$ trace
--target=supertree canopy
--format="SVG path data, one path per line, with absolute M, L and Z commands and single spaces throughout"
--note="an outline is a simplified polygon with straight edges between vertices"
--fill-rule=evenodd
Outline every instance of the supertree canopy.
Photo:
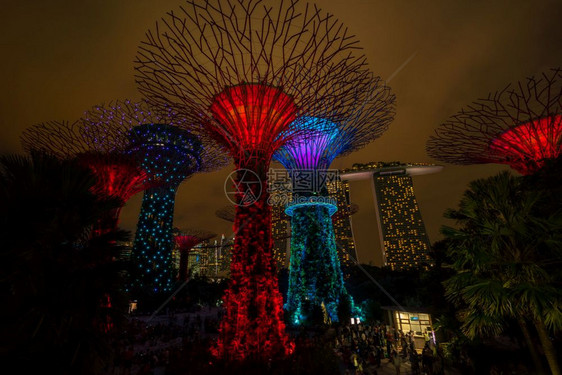
M 436 130 L 436 134 L 429 139 L 426 147 L 429 155 L 437 159 L 454 164 L 470 164 L 493 163 L 506 164 L 524 175 L 531 174 L 542 168 L 546 159 L 556 159 L 560 154 L 562 139 L 562 72 L 560 68 L 555 68 L 536 77 L 532 77 L 507 87 L 483 99 L 477 100 L 451 117 Z
M 100 142 L 93 142 L 83 133 L 83 123 L 79 121 L 73 123 L 53 121 L 36 125 L 27 129 L 22 136 L 23 147 L 28 151 L 43 151 L 54 155 L 60 159 L 75 158 L 90 169 L 96 177 L 96 182 L 91 191 L 101 198 L 110 198 L 117 199 L 122 204 L 99 221 L 93 233 L 98 235 L 116 229 L 121 208 L 131 196 L 147 188 L 150 183 L 148 176 L 144 169 L 140 167 L 135 158 L 125 153 L 119 143 L 114 143 L 115 139 L 106 139 Z
M 152 108 L 145 102 L 117 101 L 106 106 L 96 106 L 86 113 L 84 118 L 85 128 L 84 133 L 94 142 L 102 142 L 110 138 L 116 143 L 126 145 L 125 152 L 134 157 L 145 171 L 152 186 L 145 191 L 140 212 L 131 258 L 132 267 L 131 272 L 130 291 L 134 295 L 141 293 L 160 293 L 170 291 L 175 281 L 172 260 L 172 251 L 174 246 L 173 227 L 173 218 L 176 192 L 181 182 L 197 172 L 213 170 L 226 164 L 227 159 L 219 153 L 215 143 L 189 131 L 190 126 L 186 119 L 169 109 L 156 110 Z
M 235 217 L 236 211 L 235 206 L 228 205 L 221 208 L 215 211 L 215 215 L 220 218 L 226 221 L 233 222 L 235 221 Z
M 238 205 L 234 224 L 235 242 L 232 255 L 230 284 L 224 298 L 225 314 L 221 322 L 218 343 L 213 352 L 219 357 L 235 360 L 251 357 L 265 359 L 291 352 L 283 321 L 282 299 L 272 257 L 271 208 L 267 204 L 267 173 L 272 155 L 276 150 L 299 132 L 291 123 L 303 114 L 315 117 L 313 104 L 318 102 L 331 103 L 352 101 L 357 87 L 370 77 L 364 57 L 357 53 L 357 41 L 337 19 L 313 6 L 298 1 L 236 0 L 187 0 L 179 11 L 168 13 L 140 46 L 136 61 L 137 81 L 140 89 L 153 104 L 172 106 L 202 125 L 203 129 L 228 149 L 238 169 L 250 170 L 260 182 L 244 185 L 245 193 L 251 192 L 256 199 L 252 204 Z M 335 95 L 328 89 L 337 84 L 343 88 Z M 239 174 L 238 186 L 245 182 L 242 178 L 249 172 L 244 171 Z
M 296 324 L 302 323 L 314 308 L 324 308 L 332 321 L 338 321 L 338 307 L 343 297 L 348 298 L 344 283 L 331 216 L 337 211 L 336 200 L 328 195 L 327 181 L 339 177 L 327 175 L 335 171 L 327 171 L 335 157 L 354 151 L 380 136 L 387 128 L 393 118 L 395 98 L 377 76 L 357 94 L 356 101 L 345 106 L 339 105 L 332 108 L 320 104 L 317 113 L 324 112 L 324 116 L 320 117 L 303 116 L 294 121 L 295 128 L 309 128 L 313 130 L 307 134 L 294 137 L 273 155 L 289 172 L 293 183 L 292 200 L 285 211 L 291 218 L 291 249 L 288 296 L 285 306 L 291 316 L 291 321 Z M 337 122 L 328 121 L 325 117 L 338 112 L 342 114 Z M 305 183 L 311 180 L 317 183 Z
M 189 251 L 196 245 L 202 242 L 210 239 L 216 236 L 216 234 L 208 232 L 196 230 L 188 230 L 179 232 L 175 235 L 174 239 L 180 253 L 180 258 L 178 276 L 179 281 L 186 281 L 188 278 L 188 261 Z

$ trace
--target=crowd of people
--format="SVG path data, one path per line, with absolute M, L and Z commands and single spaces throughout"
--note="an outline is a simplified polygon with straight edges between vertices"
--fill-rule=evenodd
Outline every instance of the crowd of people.
M 375 375 L 385 361 L 396 369 L 396 374 L 437 375 L 444 375 L 444 359 L 442 351 L 433 339 L 431 332 L 424 332 L 423 339 L 414 336 L 413 332 L 403 332 L 384 325 L 374 325 L 357 324 L 329 329 L 330 334 L 312 335 L 303 332 L 295 337 L 301 346 L 331 346 L 339 359 L 341 372 L 348 374 L 368 374 Z M 197 350 L 208 347 L 210 339 L 216 334 L 220 317 L 220 310 L 205 310 L 195 313 L 165 314 L 152 321 L 147 317 L 134 317 L 130 320 L 126 334 L 115 342 L 113 365 L 105 371 L 107 375 L 154 374 L 164 374 L 170 363 L 180 355 L 184 361 L 186 355 L 198 355 Z
M 351 374 L 377 374 L 377 369 L 381 367 L 382 361 L 387 361 L 395 367 L 397 373 L 401 375 L 404 363 L 409 363 L 409 373 L 417 375 L 439 375 L 444 374 L 444 359 L 442 351 L 433 339 L 431 332 L 424 331 L 423 344 L 417 344 L 413 332 L 402 332 L 384 325 L 367 325 L 359 324 L 338 328 L 334 342 L 334 349 L 344 365 L 346 371 Z M 419 346 L 423 346 L 420 351 Z
M 185 347 L 199 347 L 211 335 L 217 333 L 220 311 L 204 310 L 198 313 L 186 314 L 166 314 L 158 317 L 154 320 L 141 316 L 132 318 L 129 322 L 127 331 L 122 337 L 114 342 L 114 363 L 107 371 L 107 375 L 154 374 L 163 374 L 171 359 L 179 355 L 185 355 Z

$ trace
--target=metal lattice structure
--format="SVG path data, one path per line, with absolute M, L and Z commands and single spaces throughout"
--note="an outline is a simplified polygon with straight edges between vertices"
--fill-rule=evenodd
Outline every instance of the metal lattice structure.
M 123 153 L 130 153 L 131 142 L 137 139 L 131 130 L 138 126 L 149 124 L 159 124 L 171 126 L 187 131 L 197 137 L 202 145 L 200 159 L 201 163 L 195 172 L 210 172 L 221 168 L 227 165 L 229 161 L 221 146 L 201 132 L 201 125 L 197 123 L 193 124 L 189 118 L 180 114 L 168 106 L 153 106 L 144 100 L 134 101 L 125 99 L 112 101 L 105 104 L 96 105 L 84 113 L 80 132 L 90 148 L 101 151 L 110 152 L 117 151 Z
M 235 215 L 236 211 L 234 206 L 228 205 L 230 206 L 225 206 L 215 211 L 215 215 L 219 218 L 220 218 L 226 221 L 233 222 L 235 221 Z
M 355 101 L 347 103 L 338 103 L 331 107 L 319 102 L 314 111 L 318 117 L 302 116 L 294 121 L 295 129 L 308 128 L 314 129 L 307 134 L 295 136 L 274 154 L 274 158 L 288 170 L 293 182 L 292 201 L 286 211 L 291 218 L 291 247 L 289 285 L 285 307 L 288 311 L 294 324 L 302 324 L 310 316 L 313 309 L 324 307 L 331 321 L 338 321 L 338 307 L 342 299 L 349 298 L 345 286 L 335 239 L 335 234 L 331 217 L 337 210 L 336 198 L 329 200 L 317 198 L 328 198 L 328 187 L 327 180 L 334 179 L 327 170 L 336 157 L 350 153 L 362 147 L 382 135 L 393 119 L 395 97 L 378 76 L 364 82 L 364 86 L 358 86 Z M 336 86 L 331 89 L 336 92 L 342 88 Z M 338 121 L 326 120 L 338 117 Z
M 189 230 L 185 230 L 175 234 L 174 239 L 180 255 L 178 275 L 178 279 L 185 282 L 188 278 L 188 257 L 190 251 L 195 245 L 213 238 L 217 235 L 210 232 L 191 229 Z
M 430 156 L 445 162 L 463 165 L 489 163 L 507 164 L 522 174 L 530 174 L 540 169 L 546 159 L 557 158 L 560 154 L 562 139 L 562 69 L 557 68 L 508 86 L 501 90 L 475 101 L 440 125 L 427 143 L 427 151 Z
M 274 158 L 282 164 L 288 171 L 307 169 L 316 170 L 327 169 L 335 158 L 347 155 L 363 147 L 378 138 L 387 130 L 395 115 L 395 95 L 391 93 L 390 88 L 383 83 L 380 77 L 372 76 L 359 83 L 355 89 L 354 100 L 349 102 L 334 102 L 330 103 L 318 102 L 314 104 L 311 111 L 315 116 L 307 114 L 296 119 L 293 124 L 298 134 L 290 140 L 274 154 Z M 335 85 L 329 90 L 334 96 L 338 96 L 338 92 L 343 91 L 340 95 L 345 97 L 345 86 Z M 301 129 L 311 129 L 307 132 L 298 132 Z
M 227 159 L 216 143 L 200 134 L 198 136 L 187 119 L 166 107 L 160 109 L 151 107 L 146 101 L 134 102 L 123 100 L 95 106 L 84 114 L 82 132 L 87 140 L 93 145 L 114 153 L 113 148 L 117 148 L 123 153 L 132 156 L 147 173 L 152 186 L 144 194 L 131 257 L 132 265 L 129 289 L 134 296 L 141 296 L 148 294 L 167 292 L 171 289 L 175 281 L 172 258 L 174 239 L 172 231 L 176 191 L 182 182 L 198 172 L 215 170 L 226 165 Z
M 21 139 L 24 149 L 29 152 L 38 151 L 49 153 L 60 159 L 77 159 L 79 163 L 88 167 L 96 177 L 96 182 L 91 191 L 102 199 L 110 198 L 120 200 L 121 206 L 110 212 L 108 217 L 102 218 L 94 229 L 94 234 L 101 234 L 116 229 L 121 208 L 129 198 L 139 192 L 144 190 L 151 185 L 150 178 L 144 169 L 140 167 L 136 159 L 130 155 L 123 153 L 119 143 L 113 143 L 108 139 L 94 144 L 84 135 L 81 120 L 73 123 L 52 121 L 35 125 L 25 130 L 22 135 Z
M 140 91 L 153 103 L 162 106 L 171 106 L 205 127 L 229 147 L 235 159 L 246 158 L 245 153 L 278 148 L 291 136 L 290 127 L 284 126 L 284 137 L 268 137 L 258 144 L 246 141 L 244 132 L 237 126 L 231 126 L 241 114 L 233 113 L 228 116 L 228 108 L 242 100 L 248 108 L 248 96 L 258 97 L 259 106 L 265 108 L 260 120 L 273 117 L 275 123 L 281 122 L 273 111 L 278 108 L 295 112 L 293 117 L 303 114 L 315 116 L 321 102 L 330 107 L 354 101 L 357 87 L 372 77 L 366 70 L 365 58 L 357 52 L 357 41 L 333 15 L 323 12 L 315 6 L 293 0 L 280 2 L 264 1 L 209 0 L 201 2 L 190 0 L 177 12 L 169 12 L 140 45 L 136 63 L 137 79 Z M 217 122 L 221 117 L 228 117 L 228 121 Z
M 136 78 L 140 90 L 150 102 L 161 107 L 169 106 L 189 118 L 228 150 L 233 158 L 237 168 L 251 171 L 261 183 L 254 183 L 248 189 L 256 200 L 251 204 L 238 205 L 234 225 L 236 235 L 232 255 L 230 284 L 224 298 L 225 314 L 221 322 L 219 338 L 213 353 L 222 358 L 240 360 L 250 357 L 265 360 L 290 353 L 293 348 L 285 332 L 281 296 L 272 255 L 271 208 L 267 203 L 267 173 L 273 153 L 288 141 L 311 129 L 299 129 L 292 125 L 294 120 L 302 115 L 317 116 L 318 102 L 331 107 L 352 102 L 356 99 L 356 89 L 372 78 L 357 45 L 357 41 L 337 19 L 314 6 L 295 0 L 282 1 L 262 0 L 188 0 L 178 11 L 166 14 L 140 45 L 136 61 Z M 238 182 L 243 183 L 245 172 L 238 175 Z M 335 113 L 328 121 L 337 121 L 339 113 Z

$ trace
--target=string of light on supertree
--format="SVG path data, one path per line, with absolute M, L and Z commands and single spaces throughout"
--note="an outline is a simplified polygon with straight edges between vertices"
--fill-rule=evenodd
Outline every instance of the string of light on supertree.
M 93 143 L 82 132 L 82 122 L 78 121 L 73 123 L 52 121 L 36 125 L 25 130 L 21 138 L 24 149 L 28 151 L 40 151 L 49 153 L 61 159 L 75 158 L 82 164 L 88 167 L 96 177 L 96 181 L 92 189 L 93 193 L 104 199 L 112 198 L 122 203 L 105 217 L 99 220 L 93 231 L 93 235 L 100 235 L 116 229 L 121 209 L 130 197 L 147 188 L 150 182 L 146 173 L 138 164 L 135 158 L 123 152 L 122 145 L 114 140 L 106 138 L 103 142 Z
M 153 104 L 170 105 L 203 124 L 204 130 L 227 148 L 240 172 L 237 186 L 245 184 L 244 178 L 252 174 L 259 183 L 248 183 L 246 193 L 257 198 L 252 204 L 238 205 L 234 224 L 235 242 L 232 255 L 230 284 L 224 298 L 225 313 L 220 325 L 218 343 L 214 350 L 216 356 L 232 360 L 242 360 L 248 357 L 265 360 L 289 353 L 292 349 L 285 331 L 281 297 L 272 257 L 271 210 L 267 203 L 267 173 L 273 152 L 296 134 L 291 123 L 304 112 L 314 117 L 310 110 L 314 102 L 334 103 L 352 100 L 353 88 L 367 76 L 364 56 L 356 54 L 357 41 L 337 19 L 313 6 L 296 1 L 226 0 L 188 0 L 178 12 L 169 12 L 157 25 L 156 29 L 147 33 L 137 55 L 136 68 L 139 88 Z M 327 89 L 336 84 L 347 87 L 335 96 Z M 241 203 L 248 196 L 241 193 L 237 197 Z
M 208 240 L 216 236 L 216 234 L 208 232 L 196 230 L 186 230 L 175 234 L 174 239 L 179 252 L 180 252 L 180 259 L 179 264 L 178 277 L 179 281 L 186 281 L 188 278 L 188 263 L 189 253 L 192 248 L 196 245 L 200 243 Z
M 336 200 L 328 195 L 327 181 L 339 178 L 328 170 L 333 160 L 338 156 L 344 155 L 356 150 L 377 138 L 386 130 L 393 119 L 395 97 L 377 76 L 358 88 L 355 101 L 346 106 L 327 107 L 319 103 L 317 113 L 325 112 L 322 117 L 303 116 L 295 121 L 294 126 L 298 128 L 313 128 L 312 132 L 299 137 L 295 137 L 277 151 L 274 156 L 289 172 L 293 184 L 292 199 L 285 212 L 291 217 L 291 248 L 288 295 L 285 307 L 291 316 L 291 321 L 295 324 L 302 324 L 315 308 L 324 308 L 332 322 L 338 321 L 338 307 L 342 298 L 349 298 L 344 283 L 331 216 L 338 210 Z M 343 114 L 337 123 L 325 119 L 334 111 Z
M 562 142 L 562 69 L 557 68 L 508 86 L 484 99 L 477 100 L 461 110 L 438 127 L 427 143 L 426 147 L 428 154 L 432 157 L 445 162 L 464 165 L 490 163 L 506 164 L 523 175 L 531 174 L 539 170 L 544 164 L 545 160 L 557 158 L 560 154 Z
M 133 102 L 126 100 L 111 103 L 105 106 L 96 106 L 85 113 L 84 119 L 85 127 L 84 131 L 94 143 L 110 139 L 117 143 L 126 144 L 126 153 L 136 158 L 139 164 L 146 172 L 153 186 L 147 189 L 144 194 L 131 256 L 131 264 L 129 290 L 133 296 L 170 292 L 175 282 L 172 258 L 172 251 L 174 246 L 173 229 L 173 219 L 176 193 L 180 183 L 197 172 L 213 170 L 226 165 L 227 159 L 219 152 L 214 142 L 196 135 L 189 131 L 190 127 L 185 118 L 167 108 L 160 110 L 152 108 L 145 102 Z

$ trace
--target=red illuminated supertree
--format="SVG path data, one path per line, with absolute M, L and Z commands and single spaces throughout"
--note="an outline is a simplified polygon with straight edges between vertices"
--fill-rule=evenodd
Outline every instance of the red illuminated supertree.
M 119 145 L 104 144 L 103 148 L 98 144 L 90 142 L 84 135 L 82 131 L 82 122 L 78 121 L 73 123 L 52 121 L 33 126 L 25 130 L 21 138 L 23 146 L 26 151 L 40 151 L 48 153 L 62 159 L 75 158 L 90 169 L 96 178 L 96 182 L 91 191 L 102 199 L 112 198 L 118 200 L 121 204 L 109 213 L 107 217 L 101 218 L 93 231 L 93 235 L 100 235 L 116 229 L 121 208 L 131 196 L 149 187 L 149 179 L 144 170 L 140 168 L 135 158 L 122 152 Z
M 426 147 L 429 155 L 437 159 L 454 164 L 469 164 L 492 163 L 506 164 L 524 175 L 532 174 L 541 168 L 546 160 L 556 158 L 560 155 L 562 140 L 562 72 L 560 68 L 556 68 L 542 74 L 508 86 L 502 90 L 474 102 L 450 118 L 436 130 L 436 134 L 430 138 Z
M 186 230 L 176 234 L 174 238 L 180 255 L 178 278 L 181 281 L 186 281 L 188 278 L 188 261 L 189 251 L 196 245 L 200 243 L 210 239 L 216 236 L 216 234 L 208 232 L 195 230 Z
M 314 6 L 295 0 L 284 1 L 252 0 L 189 0 L 176 12 L 169 12 L 146 37 L 139 48 L 136 64 L 138 86 L 152 104 L 163 106 L 170 105 L 202 125 L 203 129 L 228 149 L 238 170 L 236 181 L 238 203 L 234 225 L 235 241 L 232 255 L 230 284 L 224 298 L 225 314 L 221 322 L 219 338 L 214 351 L 217 356 L 233 360 L 241 360 L 249 357 L 264 360 L 291 352 L 292 346 L 288 339 L 283 320 L 282 300 L 272 255 L 271 208 L 267 203 L 267 173 L 273 152 L 304 129 L 293 128 L 292 121 L 301 115 L 316 116 L 314 103 L 323 102 L 328 106 L 353 101 L 356 90 L 371 78 L 364 57 L 358 52 L 357 41 L 337 19 Z M 343 88 L 339 90 L 330 90 L 335 84 Z

